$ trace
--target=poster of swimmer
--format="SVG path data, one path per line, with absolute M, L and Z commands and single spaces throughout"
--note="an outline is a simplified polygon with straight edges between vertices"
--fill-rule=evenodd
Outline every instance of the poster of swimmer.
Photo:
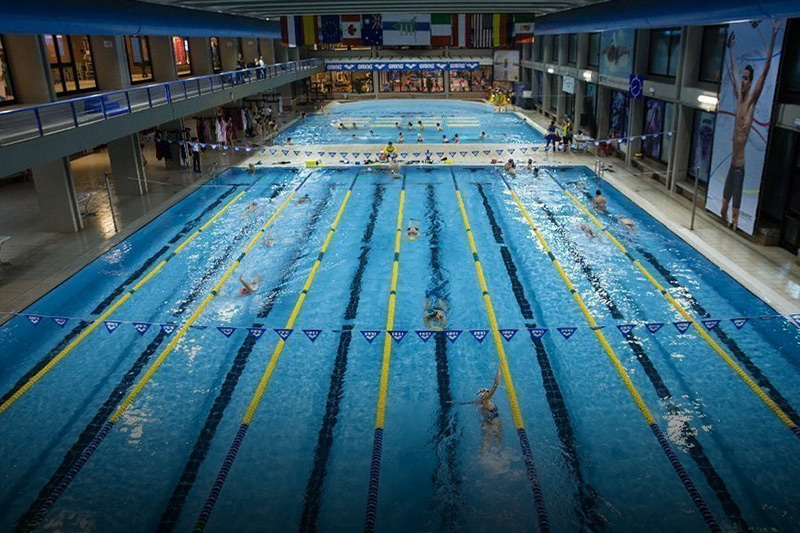
M 769 19 L 729 25 L 722 75 L 712 154 L 712 161 L 705 209 L 720 217 L 725 224 L 734 229 L 739 229 L 751 235 L 754 231 L 774 94 L 785 25 L 785 19 Z
M 601 43 L 599 73 L 600 75 L 628 79 L 632 71 L 633 60 L 636 30 L 615 30 L 601 33 Z
M 520 55 L 520 50 L 498 50 L 494 52 L 493 65 L 493 75 L 495 81 L 519 81 Z

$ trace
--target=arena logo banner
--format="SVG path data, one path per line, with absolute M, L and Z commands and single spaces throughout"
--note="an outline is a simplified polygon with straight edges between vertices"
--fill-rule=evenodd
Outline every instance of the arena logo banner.
M 476 70 L 480 68 L 480 62 L 434 62 L 405 61 L 401 62 L 326 62 L 326 71 L 342 71 L 346 72 L 359 71 L 442 71 L 447 70 L 452 71 L 471 70 Z
M 520 50 L 495 50 L 493 58 L 493 73 L 495 81 L 519 81 L 520 63 Z
M 601 33 L 601 44 L 599 74 L 605 76 L 628 79 L 632 71 L 633 59 L 635 44 L 635 30 L 615 30 Z
M 777 75 L 785 24 L 783 19 L 744 22 L 729 25 L 712 154 L 712 161 L 706 203 L 706 209 L 721 217 L 724 223 L 734 229 L 738 228 L 751 235 L 754 231 Z

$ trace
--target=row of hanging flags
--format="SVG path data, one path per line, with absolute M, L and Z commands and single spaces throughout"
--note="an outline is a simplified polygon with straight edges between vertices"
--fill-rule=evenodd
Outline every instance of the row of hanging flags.
M 341 44 L 349 46 L 424 46 L 464 48 L 482 48 L 505 47 L 517 44 L 529 44 L 533 42 L 534 14 L 423 14 L 385 13 L 379 14 L 345 15 L 297 15 L 281 17 L 282 45 L 291 47 L 320 44 Z
M 189 328 L 199 330 L 214 329 L 229 339 L 237 331 L 245 331 L 259 340 L 267 331 L 272 331 L 285 341 L 296 331 L 301 331 L 310 342 L 315 342 L 324 332 L 341 333 L 340 329 L 270 328 L 257 327 L 193 325 Z M 108 333 L 113 333 L 123 325 L 131 326 L 142 336 L 153 327 L 171 336 L 182 324 L 105 320 L 104 324 Z M 365 329 L 358 330 L 365 340 L 371 343 L 385 332 L 399 344 L 411 331 L 425 343 L 438 332 L 431 330 L 382 330 Z M 777 314 L 753 317 L 711 318 L 698 320 L 709 331 L 721 327 L 722 322 L 730 322 L 739 331 L 750 321 L 755 319 L 763 321 L 787 317 Z M 533 339 L 540 339 L 550 331 L 556 332 L 568 341 L 579 329 L 599 330 L 607 327 L 603 325 L 591 326 L 570 326 L 550 328 L 542 327 L 530 327 L 525 329 Z M 25 316 L 33 326 L 39 326 L 43 320 L 48 319 L 62 328 L 71 321 L 91 323 L 94 319 L 28 314 L 9 313 L 18 316 Z M 646 322 L 636 323 L 615 324 L 616 329 L 625 337 L 633 333 L 636 328 L 642 327 L 650 334 L 657 334 L 668 322 Z M 452 344 L 466 331 L 480 344 L 491 334 L 489 329 L 449 329 L 441 331 Z M 692 321 L 676 321 L 671 323 L 681 335 L 686 333 L 692 325 Z M 516 335 L 520 329 L 498 329 L 499 334 L 509 343 Z M 788 319 L 800 329 L 800 313 L 789 314 Z

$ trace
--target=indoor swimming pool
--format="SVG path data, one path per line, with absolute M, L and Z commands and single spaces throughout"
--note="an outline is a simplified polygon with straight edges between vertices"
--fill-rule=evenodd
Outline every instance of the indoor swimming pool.
M 450 100 L 433 100 L 405 99 L 386 100 L 382 99 L 345 103 L 331 103 L 325 109 L 327 114 L 311 114 L 279 135 L 278 141 L 284 142 L 290 137 L 293 144 L 315 145 L 336 144 L 384 144 L 389 141 L 396 142 L 400 130 L 405 135 L 405 144 L 417 144 L 417 136 L 422 135 L 423 143 L 441 143 L 443 134 L 451 141 L 457 133 L 462 143 L 490 143 L 503 144 L 540 143 L 545 141 L 543 135 L 520 117 L 512 113 L 494 113 L 492 105 L 485 103 Z M 339 122 L 348 129 L 339 129 Z M 437 123 L 441 126 L 442 130 L 438 132 Z M 351 128 L 354 122 L 358 128 Z M 417 123 L 422 122 L 423 130 Z M 409 121 L 413 125 L 408 128 Z
M 131 531 L 355 531 L 614 531 L 793 530 L 800 519 L 800 507 L 791 489 L 800 475 L 797 407 L 800 402 L 799 329 L 584 167 L 544 168 L 538 177 L 522 171 L 514 178 L 493 167 L 409 166 L 399 180 L 376 168 L 228 170 L 97 259 L 0 328 L 0 472 L 0 530 Z M 490 388 L 498 368 L 502 379 L 494 398 L 499 426 L 473 405 L 479 388 Z M 594 212 L 590 203 L 597 187 L 607 196 L 608 212 Z M 433 307 L 445 316 L 426 324 Z M 240 277 L 254 289 L 244 294 Z

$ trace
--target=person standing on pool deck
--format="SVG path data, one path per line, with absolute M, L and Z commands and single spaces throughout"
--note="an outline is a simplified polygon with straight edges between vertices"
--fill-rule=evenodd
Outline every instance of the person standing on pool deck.
M 200 152 L 200 145 L 197 137 L 193 137 L 191 143 L 193 169 L 193 171 L 197 173 L 201 173 Z
M 720 215 L 725 223 L 729 224 L 728 213 L 729 204 L 733 199 L 731 225 L 732 229 L 737 230 L 745 173 L 745 150 L 754 119 L 755 108 L 763 89 L 764 84 L 770 68 L 776 36 L 780 28 L 780 20 L 774 19 L 772 35 L 763 70 L 751 93 L 754 70 L 751 65 L 745 65 L 742 74 L 741 85 L 737 85 L 734 75 L 737 70 L 736 60 L 734 56 L 733 47 L 735 43 L 735 33 L 731 32 L 727 43 L 731 64 L 728 70 L 728 77 L 733 87 L 736 100 L 735 121 L 732 142 L 732 148 L 730 164 L 724 185 Z

